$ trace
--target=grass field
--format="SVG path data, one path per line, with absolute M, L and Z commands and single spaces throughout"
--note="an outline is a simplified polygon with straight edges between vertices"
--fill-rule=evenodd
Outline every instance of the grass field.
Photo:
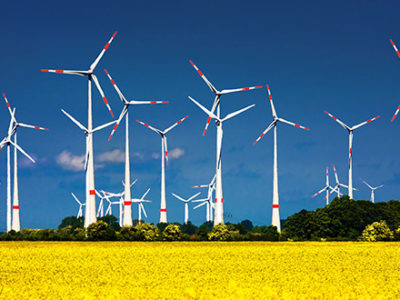
M 176 242 L 172 243 L 116 242 L 0 242 L 0 298 L 9 299 L 121 299 L 208 299 L 212 298 L 225 299 L 311 299 L 315 298 L 328 299 L 360 299 L 365 298 L 400 299 L 400 243 L 336 243 L 320 242 L 296 243 L 242 242 Z

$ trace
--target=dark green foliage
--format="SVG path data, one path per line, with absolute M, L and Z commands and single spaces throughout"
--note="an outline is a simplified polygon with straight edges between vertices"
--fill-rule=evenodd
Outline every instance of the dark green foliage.
M 181 233 L 180 226 L 175 224 L 169 224 L 164 230 L 162 233 L 163 240 L 170 241 L 177 241 L 181 239 Z
M 116 234 L 113 228 L 109 227 L 107 223 L 103 221 L 97 221 L 97 222 L 90 224 L 87 229 L 87 239 L 91 241 L 98 241 L 115 240 L 116 238 Z
M 108 215 L 101 217 L 96 220 L 101 221 L 102 221 L 106 222 L 109 226 L 110 227 L 115 231 L 120 231 L 121 228 L 118 222 L 118 219 L 113 215 Z
M 193 225 L 189 220 L 187 224 L 182 224 L 180 229 L 183 234 L 185 234 L 189 235 L 189 236 L 194 234 L 198 231 L 198 227 L 194 225 Z
M 246 231 L 251 231 L 253 228 L 254 227 L 252 222 L 250 220 L 246 219 L 247 220 L 243 220 L 240 224 L 243 226 L 248 230 Z
M 62 221 L 58 228 L 63 228 L 68 226 L 72 226 L 73 229 L 78 228 L 84 228 L 84 218 L 82 217 L 76 218 L 78 217 L 72 216 L 68 217 L 65 217 Z
M 392 200 L 388 202 L 373 203 L 365 200 L 356 201 L 344 195 L 340 198 L 337 197 L 328 205 L 315 211 L 309 211 L 303 210 L 289 217 L 285 222 L 282 234 L 286 237 L 295 240 L 320 240 L 321 238 L 331 240 L 357 240 L 361 235 L 366 226 L 384 219 L 392 231 L 400 225 L 400 202 Z

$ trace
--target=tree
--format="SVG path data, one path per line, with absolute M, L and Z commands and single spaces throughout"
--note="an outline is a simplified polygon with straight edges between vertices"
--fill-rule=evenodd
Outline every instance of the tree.
M 169 241 L 176 241 L 180 239 L 181 237 L 181 233 L 180 226 L 178 225 L 172 224 L 168 224 L 170 225 L 166 226 L 163 232 L 163 239 Z
M 393 233 L 390 229 L 386 223 L 386 221 L 381 221 L 379 222 L 375 222 L 371 224 L 366 226 L 366 227 L 362 233 L 361 240 L 364 241 L 372 242 L 379 241 L 388 241 L 393 239 L 394 237 Z
M 138 236 L 138 240 L 143 241 L 153 241 L 158 239 L 159 235 L 159 231 L 157 227 L 152 224 L 146 223 L 142 223 L 135 226 Z
M 189 236 L 194 234 L 198 231 L 198 227 L 194 225 L 189 221 L 185 224 L 181 225 L 181 232 L 184 234 L 188 234 Z
M 81 217 L 78 218 L 74 216 L 70 216 L 64 218 L 58 228 L 63 228 L 68 226 L 72 226 L 72 229 L 78 228 L 84 228 L 84 219 L 85 218 Z
M 113 215 L 106 215 L 97 219 L 98 221 L 100 220 L 106 222 L 109 226 L 110 227 L 114 229 L 114 231 L 120 231 L 121 228 L 118 222 L 118 219 Z
M 225 241 L 229 239 L 230 237 L 230 233 L 228 229 L 227 225 L 221 223 L 213 227 L 213 228 L 209 234 L 208 237 L 209 240 L 214 241 Z
M 251 231 L 253 228 L 254 227 L 252 222 L 249 220 L 247 219 L 240 222 L 242 223 L 239 223 L 247 229 L 247 231 Z
M 113 228 L 109 227 L 107 223 L 101 220 L 96 222 L 89 225 L 87 229 L 87 239 L 89 240 L 96 241 L 115 240 L 116 238 L 116 234 Z

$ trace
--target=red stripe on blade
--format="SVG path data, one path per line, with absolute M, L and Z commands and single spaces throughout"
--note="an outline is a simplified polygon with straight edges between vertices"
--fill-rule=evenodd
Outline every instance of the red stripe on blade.
M 62 70 L 55 70 L 56 73 L 64 73 L 64 71 Z

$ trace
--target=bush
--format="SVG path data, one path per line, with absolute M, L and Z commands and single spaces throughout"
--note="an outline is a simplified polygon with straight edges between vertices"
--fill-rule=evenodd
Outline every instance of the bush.
M 386 223 L 386 221 L 381 221 L 379 222 L 375 222 L 369 225 L 368 224 L 362 233 L 361 238 L 362 241 L 374 242 L 377 241 L 388 241 L 393 239 L 394 237 L 393 233 L 390 229 Z
M 135 226 L 137 233 L 138 240 L 143 241 L 152 241 L 157 240 L 159 236 L 159 232 L 157 227 L 152 224 L 146 223 L 142 223 Z
M 198 230 L 197 226 L 193 225 L 190 221 L 186 224 L 181 225 L 181 232 L 185 234 L 188 234 L 189 236 L 195 234 Z
M 231 235 L 230 231 L 228 229 L 227 225 L 221 223 L 213 227 L 213 228 L 209 234 L 208 237 L 209 240 L 214 241 L 225 241 L 230 239 L 230 235 Z
M 120 231 L 119 233 L 118 240 L 127 241 L 131 241 L 138 240 L 138 230 L 133 226 L 123 226 Z
M 92 241 L 96 241 L 115 240 L 116 238 L 116 234 L 114 230 L 110 227 L 109 227 L 107 223 L 103 221 L 99 221 L 89 225 L 87 229 L 87 239 Z
M 84 218 L 82 217 L 76 218 L 78 217 L 73 216 L 69 216 L 71 217 L 65 217 L 62 221 L 58 228 L 59 229 L 69 226 L 72 226 L 73 229 L 78 228 L 84 228 Z
M 181 236 L 181 232 L 180 227 L 179 225 L 172 224 L 168 224 L 170 225 L 166 226 L 163 232 L 163 240 L 170 241 L 175 241 L 180 240 Z

